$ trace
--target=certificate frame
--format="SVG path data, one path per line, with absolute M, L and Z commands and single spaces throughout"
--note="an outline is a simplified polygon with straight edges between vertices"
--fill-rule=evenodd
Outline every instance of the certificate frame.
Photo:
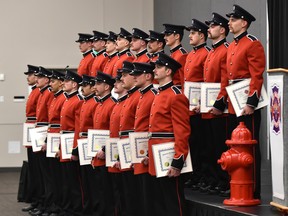
M 117 143 L 120 139 L 118 138 L 109 138 L 111 139 L 106 139 L 105 153 L 106 167 L 113 167 L 116 162 L 118 161 L 119 157 L 119 155 Z
M 168 170 L 171 166 L 172 161 L 174 157 L 175 151 L 174 146 L 174 142 L 167 142 L 169 143 L 156 144 L 152 145 L 152 150 L 154 159 L 154 163 L 156 172 L 156 178 L 168 176 L 167 175 Z M 189 151 L 180 174 L 184 173 L 191 172 L 193 171 L 190 150 Z
M 226 87 L 226 89 L 235 112 L 237 117 L 241 116 L 241 114 L 247 102 L 251 78 L 249 78 Z M 256 110 L 264 107 L 268 105 L 269 102 L 267 93 L 265 88 L 262 84 L 261 92 L 259 100 L 258 105 L 255 109 Z
M 102 130 L 88 129 L 88 156 L 95 157 L 98 151 L 101 150 L 104 145 L 105 147 L 106 138 L 107 140 L 110 136 L 110 131 L 108 130 Z
M 131 152 L 131 157 L 132 163 L 141 163 L 142 161 L 146 156 L 148 152 L 148 140 L 149 142 L 148 132 L 131 132 L 130 134 L 129 132 L 129 137 Z
M 24 123 L 23 126 L 23 146 L 31 147 L 32 145 L 31 138 L 31 134 L 30 130 L 34 128 L 35 128 L 35 124 L 33 123 Z
M 191 111 L 196 107 L 200 105 L 201 99 L 201 82 L 191 82 L 185 81 L 184 84 L 184 95 L 188 98 L 189 104 L 189 110 Z
M 60 138 L 61 140 L 61 146 L 60 144 L 62 159 L 71 159 L 73 147 L 74 137 L 74 133 L 68 133 L 64 134 L 61 134 Z
M 59 151 L 60 141 L 60 133 L 48 133 L 47 136 L 47 144 L 46 153 L 46 157 L 50 157 L 54 158 L 56 157 L 56 153 Z
M 131 152 L 129 138 L 124 138 L 126 139 L 120 139 L 117 143 L 118 150 L 120 163 L 121 167 L 121 169 L 126 169 L 131 167 L 132 163 L 131 156 Z
M 86 138 L 82 139 L 77 139 L 78 146 L 79 160 L 80 166 L 89 165 L 91 165 L 92 157 L 88 156 L 88 139 Z
M 47 139 L 47 134 L 48 126 L 44 126 L 42 127 L 36 127 L 32 129 L 30 129 L 31 141 L 32 147 L 32 151 L 35 152 L 41 151 L 42 147 L 45 143 L 46 137 Z

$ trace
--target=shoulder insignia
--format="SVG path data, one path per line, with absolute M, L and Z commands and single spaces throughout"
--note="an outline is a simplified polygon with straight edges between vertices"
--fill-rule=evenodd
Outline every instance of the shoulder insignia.
M 172 86 L 171 88 L 174 92 L 176 94 L 181 94 L 181 90 L 176 86 Z
M 257 41 L 258 39 L 254 36 L 250 34 L 247 34 L 247 38 L 248 38 L 252 41 Z
M 117 99 L 112 96 L 111 97 L 110 96 L 111 100 L 115 102 L 116 103 L 117 103 Z
M 205 50 L 206 49 L 209 53 L 211 49 L 209 46 L 204 46 Z
M 130 57 L 131 56 L 133 56 L 132 53 L 128 52 L 126 52 L 126 55 Z
M 224 45 L 227 49 L 229 47 L 229 43 L 228 42 L 224 42 Z
M 109 56 L 105 51 L 103 54 L 104 57 L 109 57 Z
M 151 88 L 152 93 L 155 95 L 159 92 L 154 88 Z
M 187 54 L 188 53 L 184 47 L 182 47 L 179 49 L 182 54 Z
M 77 96 L 79 100 L 83 100 L 83 97 L 79 94 L 77 94 Z

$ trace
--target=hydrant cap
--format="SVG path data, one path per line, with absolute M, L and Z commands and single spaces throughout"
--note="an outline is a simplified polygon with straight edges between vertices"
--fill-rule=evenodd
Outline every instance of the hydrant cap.
M 257 142 L 256 140 L 252 140 L 252 136 L 250 131 L 249 130 L 245 125 L 244 122 L 240 122 L 238 126 L 233 131 L 231 136 L 231 140 L 227 140 L 226 143 L 227 144 L 256 144 Z

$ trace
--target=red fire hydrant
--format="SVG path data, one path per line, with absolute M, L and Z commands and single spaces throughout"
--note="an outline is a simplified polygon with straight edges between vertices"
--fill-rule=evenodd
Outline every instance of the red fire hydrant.
M 237 128 L 234 129 L 231 136 L 231 140 L 227 140 L 226 143 L 230 148 L 229 150 L 223 153 L 218 161 L 219 164 L 221 164 L 222 169 L 227 171 L 231 177 L 230 186 L 231 193 L 230 194 L 230 199 L 225 199 L 223 203 L 226 205 L 241 206 L 249 206 L 256 205 L 260 204 L 260 200 L 253 197 L 254 185 L 253 173 L 254 169 L 253 146 L 258 143 L 256 140 L 252 140 L 251 132 L 245 126 L 244 122 L 240 122 Z

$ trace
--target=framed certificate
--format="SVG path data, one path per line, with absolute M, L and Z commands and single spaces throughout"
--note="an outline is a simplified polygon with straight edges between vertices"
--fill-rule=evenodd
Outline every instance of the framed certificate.
M 127 139 L 120 139 L 117 143 L 118 150 L 119 156 L 121 166 L 121 170 L 122 169 L 130 168 L 130 167 L 132 163 L 131 158 L 131 154 L 130 147 L 129 138 L 125 138 Z
M 34 128 L 35 128 L 35 124 L 33 123 L 24 123 L 23 126 L 23 146 L 32 146 L 31 139 L 31 134 L 30 130 Z
M 111 139 L 106 139 L 105 156 L 106 163 L 106 167 L 113 167 L 114 165 L 117 161 L 119 157 L 118 146 L 117 148 L 117 143 L 119 140 L 119 138 L 109 138 Z
M 65 134 L 61 134 L 60 139 L 61 137 L 61 149 L 62 159 L 71 159 L 73 147 L 74 135 L 74 133 L 69 133 Z
M 106 139 L 110 137 L 110 131 L 108 130 L 102 130 L 88 129 L 88 156 L 95 157 L 96 153 L 100 150 L 101 150 L 103 146 L 105 146 Z
M 46 157 L 53 157 L 53 158 L 55 157 L 57 152 L 59 151 L 60 139 L 60 133 L 48 133 L 47 136 L 47 144 L 46 153 Z
M 149 139 L 148 136 L 148 132 L 132 132 L 134 133 L 129 133 L 129 138 L 131 150 L 131 157 L 132 163 L 140 163 L 147 154 L 148 150 L 148 143 Z
M 84 139 L 79 139 L 77 140 L 78 146 L 79 160 L 80 166 L 87 165 L 91 165 L 91 163 L 92 157 L 88 156 L 88 139 L 86 138 Z
M 48 126 L 42 126 L 44 127 L 39 127 L 31 129 L 30 130 L 31 141 L 32 147 L 33 152 L 36 152 L 41 151 L 42 146 L 45 144 L 45 141 L 47 137 L 47 134 Z
M 191 111 L 200 104 L 201 90 L 201 83 L 199 82 L 184 82 L 184 93 L 187 98 L 188 98 L 189 102 L 189 110 Z
M 247 102 L 249 91 L 249 86 L 251 79 L 250 77 L 250 79 L 246 79 L 242 81 L 236 83 L 226 87 L 227 92 L 229 96 L 231 102 L 235 111 L 237 117 L 239 117 L 241 114 Z M 255 109 L 259 109 L 268 105 L 269 100 L 268 99 L 267 93 L 265 89 L 264 85 L 262 85 L 261 92 L 259 100 L 258 105 Z
M 174 146 L 174 142 L 171 142 L 167 143 L 152 145 L 152 149 L 154 160 L 156 172 L 156 177 L 162 177 L 167 176 L 167 173 L 170 167 L 175 154 Z M 181 171 L 181 173 L 193 172 L 190 151 L 188 151 L 188 154 L 185 162 Z

